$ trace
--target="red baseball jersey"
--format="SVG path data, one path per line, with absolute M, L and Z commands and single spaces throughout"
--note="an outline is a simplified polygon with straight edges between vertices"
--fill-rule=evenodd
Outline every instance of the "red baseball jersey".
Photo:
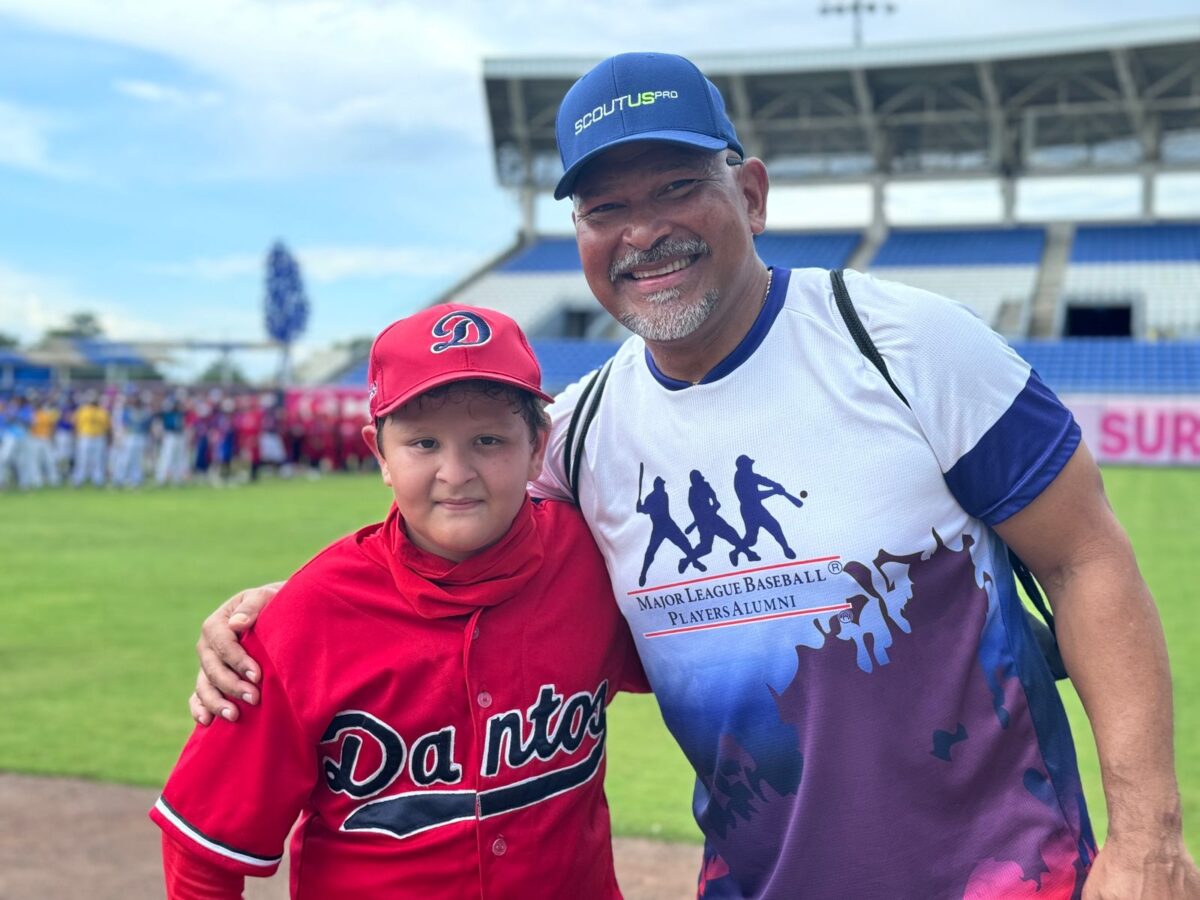
M 613 600 L 605 566 L 578 512 L 567 503 L 527 501 L 504 540 L 458 565 L 424 552 L 407 541 L 398 512 L 333 544 L 292 577 L 244 641 L 263 673 L 261 705 L 243 708 L 237 725 L 219 721 L 194 731 L 150 816 L 180 846 L 229 871 L 262 876 L 277 869 L 289 829 L 300 818 L 291 843 L 291 895 L 302 898 L 374 897 L 619 898 L 613 869 L 609 816 L 603 789 L 607 704 L 617 690 L 647 690 L 629 632 Z

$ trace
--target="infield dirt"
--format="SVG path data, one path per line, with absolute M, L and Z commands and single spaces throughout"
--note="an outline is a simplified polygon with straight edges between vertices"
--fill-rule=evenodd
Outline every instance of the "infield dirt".
M 164 896 L 159 859 L 159 832 L 145 814 L 157 796 L 155 790 L 61 778 L 48 778 L 0 773 L 0 899 L 18 900 L 160 900 Z M 627 900 L 682 900 L 695 897 L 695 879 L 700 856 L 699 846 L 634 839 L 618 839 L 614 842 L 619 882 Z M 287 900 L 286 864 L 274 879 L 247 879 L 246 900 Z

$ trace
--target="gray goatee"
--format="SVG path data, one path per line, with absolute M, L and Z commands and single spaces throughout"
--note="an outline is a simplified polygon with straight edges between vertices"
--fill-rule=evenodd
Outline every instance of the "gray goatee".
M 647 296 L 641 301 L 651 308 L 643 312 L 626 311 L 618 317 L 620 322 L 631 331 L 649 341 L 666 342 L 686 337 L 698 329 L 707 319 L 721 301 L 715 289 L 708 291 L 695 302 L 688 303 L 679 288 L 670 288 Z M 632 250 L 611 265 L 609 273 L 610 280 L 614 283 L 634 267 L 648 265 L 671 258 L 706 255 L 710 254 L 710 248 L 703 240 L 693 238 L 684 240 L 666 240 L 645 251 Z

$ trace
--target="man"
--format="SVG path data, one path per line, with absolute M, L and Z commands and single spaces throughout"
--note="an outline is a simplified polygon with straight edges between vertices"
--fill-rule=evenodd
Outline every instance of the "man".
M 676 546 L 683 555 L 678 564 L 678 574 L 683 574 L 690 564 L 703 573 L 708 570 L 695 556 L 695 552 L 682 531 L 671 516 L 665 482 L 661 477 L 655 477 L 652 489 L 644 500 L 639 496 L 635 510 L 651 518 L 652 528 L 644 555 L 641 572 L 638 581 L 640 587 L 646 584 L 646 575 L 663 541 L 668 540 Z
M 150 405 L 150 396 L 145 393 L 132 393 L 125 402 L 121 413 L 122 437 L 119 448 L 114 450 L 113 485 L 129 488 L 140 488 L 145 474 L 145 457 L 154 420 L 154 413 Z
M 162 401 L 161 407 L 155 416 L 160 434 L 160 439 L 155 466 L 155 481 L 158 486 L 183 484 L 188 472 L 186 444 L 184 433 L 185 427 L 185 414 L 181 401 L 181 395 L 177 394 L 165 397 Z
M 910 406 L 901 401 L 851 339 L 824 271 L 768 269 L 755 254 L 754 237 L 765 229 L 768 177 L 762 161 L 745 157 L 718 90 L 687 60 L 662 54 L 626 54 L 606 60 L 574 84 L 559 110 L 557 131 L 565 172 L 555 196 L 572 196 L 579 252 L 589 285 L 606 310 L 637 334 L 619 350 L 585 447 L 579 490 L 581 510 L 598 539 L 667 725 L 697 772 L 694 812 L 707 840 L 699 890 L 704 897 L 925 898 L 962 897 L 1200 897 L 1200 876 L 1183 845 L 1173 756 L 1170 677 L 1158 615 L 1072 417 L 1021 359 L 964 308 L 923 292 L 849 273 L 846 280 L 859 314 Z M 631 501 L 643 476 L 685 492 L 690 470 L 734 474 L 714 488 L 726 507 L 747 503 L 736 474 L 750 453 L 759 469 L 777 478 L 770 516 L 787 540 L 755 543 L 762 561 L 726 568 L 717 553 L 705 574 L 681 577 L 672 557 L 650 563 L 647 588 L 637 584 L 653 524 Z M 1067 723 L 1052 679 L 1021 612 L 1004 544 L 1024 558 L 1050 594 L 1064 656 L 1096 734 L 1109 812 L 1108 843 L 1095 853 Z M 254 684 L 223 671 L 217 651 L 242 673 L 256 673 L 226 624 L 240 597 L 233 598 L 207 621 L 200 651 L 205 672 L 229 694 L 256 697 Z M 561 456 L 579 385 L 557 398 L 547 469 L 534 490 L 557 497 L 568 493 Z M 192 714 L 237 716 L 201 676 Z M 747 536 L 765 526 L 765 514 L 745 523 Z
M 111 426 L 111 417 L 108 411 L 101 403 L 95 391 L 85 393 L 82 404 L 76 409 L 73 417 L 76 440 L 72 485 L 78 487 L 89 480 L 96 486 L 104 486 L 106 478 L 107 441 Z
M 30 431 L 30 445 L 35 487 L 40 487 L 44 484 L 51 486 L 58 486 L 60 480 L 53 442 L 60 413 L 49 395 L 36 398 L 36 406 Z
M 34 406 L 26 395 L 17 395 L 9 402 L 7 423 L 0 414 L 0 487 L 6 483 L 9 469 L 15 469 L 17 487 L 23 491 L 42 487 L 35 463 L 35 453 L 31 434 L 35 416 Z

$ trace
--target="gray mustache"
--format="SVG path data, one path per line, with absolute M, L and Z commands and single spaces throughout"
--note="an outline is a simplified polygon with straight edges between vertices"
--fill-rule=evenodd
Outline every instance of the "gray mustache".
M 685 256 L 706 255 L 710 253 L 710 249 L 706 242 L 698 238 L 683 240 L 667 240 L 644 251 L 632 250 L 611 265 L 609 272 L 610 281 L 616 282 L 617 278 L 627 273 L 634 267 L 655 263 L 674 257 Z

